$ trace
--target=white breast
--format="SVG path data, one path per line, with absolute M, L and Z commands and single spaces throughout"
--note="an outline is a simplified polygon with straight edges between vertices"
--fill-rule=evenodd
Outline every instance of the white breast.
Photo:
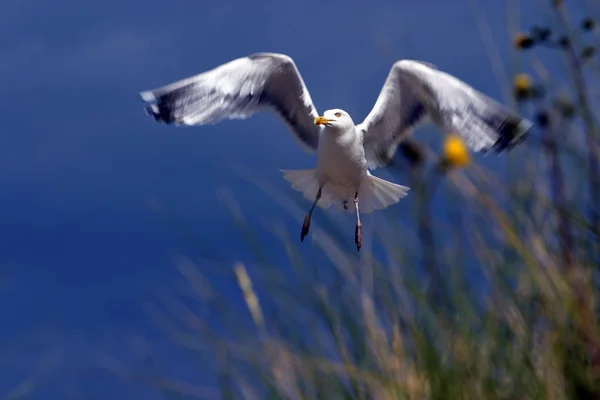
M 327 127 L 321 134 L 319 140 L 319 146 L 317 152 L 317 173 L 320 185 L 331 186 L 330 190 L 334 189 L 332 186 L 338 187 L 339 191 L 357 191 L 363 178 L 366 174 L 367 168 L 367 164 L 361 138 L 357 133 L 355 129 L 343 133 L 327 131 Z

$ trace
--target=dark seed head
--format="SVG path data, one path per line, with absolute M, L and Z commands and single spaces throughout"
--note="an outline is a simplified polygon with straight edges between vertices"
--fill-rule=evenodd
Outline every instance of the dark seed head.
M 537 99 L 543 99 L 546 94 L 546 90 L 543 86 L 539 85 L 534 85 L 531 89 L 530 94 L 532 98 Z
M 400 143 L 399 148 L 401 154 L 406 158 L 410 165 L 417 166 L 423 163 L 425 157 L 425 153 L 421 145 L 417 142 L 413 140 L 409 139 L 405 139 Z
M 559 38 L 558 41 L 558 45 L 563 48 L 566 48 L 570 46 L 570 42 L 568 38 L 563 36 L 564 37 Z
M 594 56 L 595 52 L 595 50 L 594 46 L 590 46 L 592 45 L 584 47 L 581 53 L 581 57 L 584 61 L 585 60 L 589 59 Z
M 550 119 L 548 114 L 545 110 L 541 110 L 536 113 L 535 118 L 536 122 L 539 127 L 544 128 L 548 126 L 550 121 Z
M 524 34 L 519 34 L 515 39 L 515 47 L 519 49 L 527 49 L 532 47 L 535 43 L 534 39 L 531 37 Z
M 584 31 L 590 31 L 594 29 L 596 24 L 594 20 L 590 18 L 587 18 L 583 20 L 581 24 Z
M 576 109 L 573 103 L 569 99 L 564 96 L 559 96 L 554 99 L 552 103 L 552 107 L 564 118 L 571 118 L 576 114 Z
M 533 26 L 531 30 L 531 35 L 532 39 L 537 40 L 535 41 L 543 42 L 547 41 L 550 37 L 551 35 L 551 31 L 549 28 L 545 27 L 541 27 Z

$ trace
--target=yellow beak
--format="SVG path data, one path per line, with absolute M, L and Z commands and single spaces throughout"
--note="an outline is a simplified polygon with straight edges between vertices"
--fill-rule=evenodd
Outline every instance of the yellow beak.
M 320 117 L 315 118 L 314 123 L 316 125 L 325 125 L 329 123 L 329 120 L 323 116 L 318 116 Z

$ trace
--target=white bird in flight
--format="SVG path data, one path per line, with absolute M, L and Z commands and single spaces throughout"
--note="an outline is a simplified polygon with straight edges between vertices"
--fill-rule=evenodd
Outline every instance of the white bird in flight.
M 203 73 L 139 94 L 147 104 L 146 112 L 159 122 L 186 126 L 213 124 L 225 119 L 244 119 L 261 110 L 275 111 L 284 121 L 306 151 L 317 153 L 317 168 L 300 170 L 281 170 L 294 189 L 299 191 L 313 203 L 304 220 L 301 232 L 301 242 L 309 232 L 312 213 L 317 204 L 324 209 L 334 204 L 356 214 L 355 243 L 359 251 L 362 244 L 362 227 L 359 214 L 388 207 L 407 195 L 409 188 L 375 177 L 368 170 L 384 166 L 390 162 L 399 144 L 419 124 L 430 120 L 446 134 L 458 133 L 472 150 L 485 152 L 492 149 L 498 152 L 511 148 L 522 140 L 532 123 L 456 78 L 425 62 L 409 60 L 400 60 L 393 64 L 374 107 L 362 123 L 356 125 L 348 113 L 340 109 L 330 109 L 319 116 L 303 80 L 292 58 L 284 54 L 270 53 L 258 53 L 235 59 Z M 354 210 L 349 210 L 348 205 L 354 203 Z

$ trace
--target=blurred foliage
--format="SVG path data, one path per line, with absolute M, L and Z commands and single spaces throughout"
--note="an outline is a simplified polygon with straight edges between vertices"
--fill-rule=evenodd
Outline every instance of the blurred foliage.
M 179 267 L 193 289 L 195 299 L 153 307 L 152 314 L 174 341 L 211 365 L 218 364 L 220 397 L 231 399 L 600 399 L 600 333 L 598 300 L 600 247 L 598 157 L 599 135 L 597 105 L 598 73 L 596 20 L 569 21 L 562 1 L 551 1 L 552 23 L 517 35 L 513 45 L 531 64 L 529 71 L 514 71 L 513 94 L 521 112 L 537 123 L 529 137 L 510 153 L 497 156 L 507 168 L 507 176 L 502 176 L 500 167 L 491 172 L 476 163 L 456 136 L 446 139 L 441 157 L 418 141 L 408 140 L 401 145 L 393 167 L 410 181 L 414 220 L 377 220 L 372 242 L 358 255 L 344 246 L 350 240 L 332 229 L 312 228 L 312 246 L 319 250 L 299 252 L 297 238 L 289 239 L 289 227 L 270 227 L 288 256 L 289 265 L 273 265 L 267 256 L 272 249 L 264 248 L 249 229 L 241 209 L 231 200 L 233 215 L 256 257 L 251 263 L 217 267 L 220 278 L 239 284 L 239 300 L 220 295 L 205 263 L 186 260 Z M 263 181 L 256 183 L 300 223 L 306 210 Z M 566 79 L 556 80 L 555 66 L 563 62 L 568 66 Z M 431 199 L 440 199 L 441 211 L 431 208 Z M 249 314 L 240 316 L 240 303 L 245 304 Z

